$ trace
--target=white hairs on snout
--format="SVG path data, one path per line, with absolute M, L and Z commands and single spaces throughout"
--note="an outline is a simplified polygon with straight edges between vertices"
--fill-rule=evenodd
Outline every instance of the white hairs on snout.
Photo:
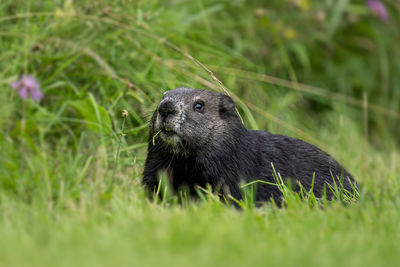
M 184 108 L 184 103 L 183 101 L 179 101 L 174 103 L 175 113 L 175 114 L 170 117 L 166 123 L 172 130 L 179 134 L 181 133 L 181 125 L 185 122 L 186 118 L 186 116 Z M 162 130 L 160 129 L 164 126 L 162 120 L 161 116 L 157 111 L 157 114 L 155 122 L 155 131 Z M 161 101 L 158 107 L 164 103 L 166 101 L 170 101 L 174 102 L 174 100 L 172 97 L 167 97 Z M 175 143 L 179 140 L 172 139 L 174 140 L 169 140 L 173 143 Z M 180 137 L 175 137 L 178 138 Z
M 177 108 L 179 120 L 179 124 L 181 125 L 186 119 L 186 113 L 184 111 L 184 104 L 181 100 L 180 102 L 178 102 Z

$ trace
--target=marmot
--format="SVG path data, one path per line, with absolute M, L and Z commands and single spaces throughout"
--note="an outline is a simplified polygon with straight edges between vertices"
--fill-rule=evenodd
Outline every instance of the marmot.
M 341 184 L 344 189 L 353 192 L 355 182 L 350 174 L 336 161 L 329 155 L 315 146 L 298 139 L 262 131 L 246 129 L 238 116 L 234 101 L 227 95 L 210 91 L 180 87 L 164 93 L 163 98 L 152 116 L 148 144 L 148 152 L 142 181 L 144 185 L 150 192 L 154 192 L 159 184 L 158 177 L 159 171 L 166 171 L 170 180 L 172 187 L 177 190 L 182 187 L 187 187 L 192 195 L 196 195 L 196 185 L 206 188 L 208 184 L 215 190 L 225 195 L 229 194 L 237 200 L 242 199 L 240 187 L 241 182 L 248 182 L 260 180 L 275 184 L 274 173 L 279 173 L 284 182 L 288 180 L 299 182 L 307 191 L 311 188 L 314 178 L 313 191 L 316 197 L 322 197 L 325 193 L 329 199 L 334 195 L 328 185 Z M 255 201 L 265 201 L 273 198 L 277 204 L 281 202 L 282 194 L 278 186 L 265 183 L 257 183 Z

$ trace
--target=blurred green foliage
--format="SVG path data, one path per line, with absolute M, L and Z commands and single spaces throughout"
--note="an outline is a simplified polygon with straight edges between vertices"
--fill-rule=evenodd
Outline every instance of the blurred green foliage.
M 21 240 L 22 253 L 39 255 L 46 250 L 49 264 L 56 259 L 49 249 L 53 243 L 60 250 L 66 247 L 100 256 L 105 261 L 82 257 L 89 263 L 124 261 L 124 257 L 107 258 L 104 249 L 129 254 L 131 248 L 147 265 L 156 259 L 148 247 L 155 243 L 167 263 L 177 258 L 165 256 L 175 248 L 183 250 L 193 248 L 180 263 L 184 266 L 192 256 L 206 259 L 197 265 L 218 264 L 228 252 L 238 257 L 252 254 L 247 263 L 265 262 L 262 257 L 267 250 L 277 264 L 282 258 L 288 263 L 320 264 L 335 265 L 345 262 L 376 265 L 396 262 L 394 237 L 398 237 L 398 213 L 400 185 L 398 181 L 400 120 L 400 4 L 394 0 L 384 1 L 389 16 L 388 21 L 381 21 L 363 0 L 271 0 L 267 1 L 221 0 L 115 0 L 42 0 L 0 0 L 0 214 L 0 232 L 12 246 L 2 245 L 0 263 L 20 265 L 17 248 Z M 337 157 L 364 187 L 359 206 L 343 207 L 338 202 L 322 211 L 296 202 L 285 209 L 277 210 L 270 207 L 238 213 L 216 203 L 190 204 L 186 213 L 177 205 L 147 203 L 139 183 L 146 153 L 147 123 L 163 92 L 179 86 L 228 91 L 234 97 L 246 126 L 297 137 L 317 145 Z M 25 74 L 33 75 L 42 86 L 43 101 L 23 100 L 9 85 Z M 226 237 L 229 249 L 206 261 L 209 244 L 223 246 Z M 251 242 L 261 242 L 260 236 L 276 241 L 277 246 L 261 243 L 252 250 L 246 244 L 250 235 Z M 99 234 L 112 244 L 124 241 L 122 246 L 92 244 Z M 314 257 L 314 242 L 326 242 L 326 247 L 317 248 L 322 258 Z M 265 235 L 241 233 L 253 227 Z M 142 234 L 137 236 L 130 227 L 131 219 Z M 129 110 L 124 127 L 121 111 Z M 199 221 L 208 234 L 193 226 Z M 306 244 L 302 250 L 295 249 L 299 243 Z M 354 248 L 355 254 L 342 254 Z M 285 256 L 285 248 L 293 251 Z M 129 238 L 139 242 L 132 245 Z

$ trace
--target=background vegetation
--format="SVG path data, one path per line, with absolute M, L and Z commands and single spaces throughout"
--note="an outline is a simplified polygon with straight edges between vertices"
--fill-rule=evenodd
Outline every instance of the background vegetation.
M 296 0 L 245 1 L 177 0 L 166 1 L 156 0 L 43 1 L 1 0 L 0 5 L 0 234 L 0 266 L 70 266 L 74 264 L 93 266 L 111 265 L 240 266 L 261 265 L 376 266 L 399 264 L 400 190 L 399 176 L 400 64 L 399 3 L 394 0 L 381 1 L 386 6 L 387 19 L 368 1 L 330 0 L 318 1 Z M 270 203 L 257 210 L 249 204 L 241 211 L 230 208 L 211 197 L 198 203 L 186 202 L 179 206 L 173 199 L 159 203 L 150 203 L 145 197 L 139 182 L 146 153 L 147 123 L 163 92 L 179 86 L 226 90 L 236 99 L 246 126 L 301 138 L 326 150 L 343 163 L 362 185 L 360 201 L 346 205 L 338 201 L 317 208 L 306 201 L 302 202 L 294 195 L 288 196 L 286 208 L 278 209 Z M 23 75 L 32 75 L 40 85 L 44 96 L 42 100 L 23 99 L 10 85 Z M 126 119 L 120 117 L 124 109 L 130 112 Z

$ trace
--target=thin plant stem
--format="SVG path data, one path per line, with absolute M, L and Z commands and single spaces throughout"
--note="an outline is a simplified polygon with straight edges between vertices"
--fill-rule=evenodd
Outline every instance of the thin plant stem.
M 127 116 L 123 116 L 123 119 L 121 127 L 121 132 L 118 136 L 118 143 L 116 155 L 114 165 L 113 170 L 110 187 L 109 186 L 109 190 L 112 189 L 113 186 L 115 182 L 115 177 L 118 166 L 119 157 L 121 146 L 121 139 L 124 135 L 124 129 L 125 123 Z

